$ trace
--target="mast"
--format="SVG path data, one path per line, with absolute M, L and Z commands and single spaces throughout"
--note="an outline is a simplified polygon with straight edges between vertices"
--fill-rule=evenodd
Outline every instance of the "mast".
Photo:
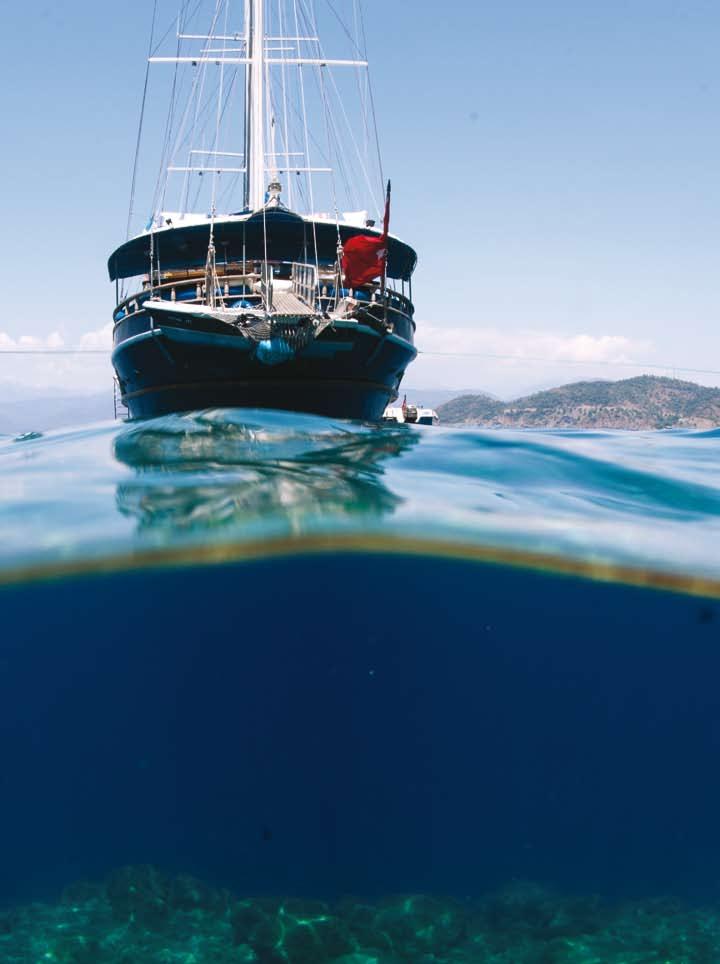
M 265 197 L 265 121 L 264 114 L 265 84 L 265 0 L 246 0 L 247 72 L 245 130 L 245 155 L 244 208 L 256 211 L 263 206 Z
M 255 211 L 262 209 L 266 201 L 269 182 L 278 183 L 279 175 L 291 173 L 308 176 L 311 207 L 314 207 L 311 174 L 333 172 L 330 166 L 315 167 L 311 162 L 303 74 L 299 74 L 299 102 L 290 105 L 285 86 L 285 68 L 292 66 L 315 68 L 318 72 L 318 82 L 325 110 L 329 157 L 332 152 L 328 120 L 329 112 L 322 72 L 329 68 L 342 67 L 368 68 L 365 59 L 329 59 L 324 56 L 312 22 L 308 37 L 296 22 L 298 36 L 285 36 L 283 17 L 279 16 L 279 36 L 267 36 L 272 32 L 270 6 L 263 0 L 245 0 L 243 32 L 228 32 L 227 15 L 230 0 L 216 0 L 216 12 L 208 32 L 186 34 L 180 17 L 177 34 L 178 46 L 175 56 L 156 55 L 151 43 L 150 64 L 186 64 L 199 69 L 191 85 L 190 96 L 176 129 L 173 128 L 175 86 L 174 82 L 167 127 L 168 135 L 172 132 L 174 144 L 164 149 L 162 163 L 165 168 L 165 186 L 170 173 L 184 173 L 182 205 L 186 205 L 190 174 L 243 174 L 243 210 Z M 194 136 L 203 136 L 204 91 L 209 70 L 227 65 L 246 67 L 244 124 L 242 133 L 244 162 L 242 167 L 226 166 L 225 158 L 235 158 L 240 155 L 218 149 L 219 130 L 224 111 L 222 73 L 218 90 L 218 119 L 214 148 L 192 148 Z M 268 118 L 277 107 L 270 107 L 271 69 L 274 65 L 283 67 L 280 104 L 284 121 L 282 150 L 276 151 L 274 119 L 268 124 Z M 288 130 L 288 111 L 301 118 L 304 135 L 303 151 L 291 151 Z M 358 150 L 353 129 L 341 101 L 340 111 L 333 123 L 343 120 L 346 126 L 346 141 Z M 182 41 L 202 41 L 200 53 L 180 52 Z M 225 33 L 217 33 L 220 12 L 224 5 L 226 13 Z M 189 148 L 189 160 L 178 164 L 177 155 Z M 318 49 L 304 52 L 302 44 L 314 44 Z M 360 158 L 363 171 L 369 187 L 368 171 Z M 160 196 L 164 204 L 165 189 Z M 280 45 L 267 47 L 268 42 Z

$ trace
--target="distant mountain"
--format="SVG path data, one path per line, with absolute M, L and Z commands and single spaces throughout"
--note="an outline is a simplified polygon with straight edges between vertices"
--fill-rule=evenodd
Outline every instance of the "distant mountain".
M 508 402 L 496 401 L 484 395 L 462 395 L 440 406 L 437 411 L 443 425 L 475 425 L 493 427 L 573 428 L 582 429 L 624 429 L 711 428 L 720 425 L 720 390 L 670 378 L 651 376 L 641 376 L 618 381 L 583 381 L 537 393 Z
M 482 395 L 497 400 L 497 397 L 483 392 L 478 392 L 472 389 L 426 389 L 403 385 L 399 394 L 399 402 L 406 394 L 408 404 L 412 405 L 425 406 L 436 408 L 440 405 L 456 398 L 460 395 Z
M 27 398 L 23 400 L 7 399 L 0 392 L 0 435 L 13 435 L 33 431 L 45 432 L 53 429 L 88 424 L 113 418 L 113 400 L 111 391 L 97 395 L 79 396 L 60 396 Z M 124 415 L 126 410 L 120 409 Z

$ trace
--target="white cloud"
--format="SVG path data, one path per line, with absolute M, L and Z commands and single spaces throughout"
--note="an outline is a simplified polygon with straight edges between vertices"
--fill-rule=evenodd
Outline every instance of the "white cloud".
M 84 333 L 78 340 L 70 343 L 57 331 L 45 335 L 25 334 L 16 338 L 0 330 L 0 396 L 11 397 L 53 396 L 59 394 L 92 394 L 106 391 L 111 394 L 113 375 L 110 360 L 112 341 L 112 321 L 102 328 Z M 83 350 L 103 351 L 103 354 L 52 354 L 46 352 L 74 347 Z M 13 351 L 29 352 L 27 354 L 12 354 Z
M 112 348 L 112 335 L 114 324 L 111 320 L 104 326 L 97 330 L 88 332 L 82 335 L 79 342 L 79 347 L 86 349 L 107 349 L 109 353 Z
M 652 344 L 619 335 L 606 335 L 596 336 L 587 334 L 565 335 L 549 332 L 528 330 L 510 333 L 491 328 L 449 327 L 419 323 L 418 327 L 417 340 L 418 347 L 424 352 L 455 352 L 459 355 L 476 354 L 501 355 L 512 361 L 534 359 L 549 362 L 563 361 L 584 362 L 616 362 L 623 363 L 636 360 L 638 352 L 650 350 Z
M 54 332 L 46 336 L 40 336 L 29 334 L 22 334 L 17 340 L 4 331 L 0 331 L 0 348 L 8 349 L 55 349 L 64 347 L 65 343 L 62 335 L 58 332 Z
M 419 322 L 416 343 L 421 353 L 406 377 L 407 383 L 427 388 L 448 388 L 485 390 L 504 397 L 511 397 L 544 385 L 554 385 L 587 378 L 620 378 L 634 375 L 652 358 L 652 343 L 616 334 L 593 335 L 585 333 L 567 335 L 549 331 L 527 330 L 508 332 L 493 328 L 446 326 Z
M 624 378 L 650 369 L 642 365 L 653 360 L 653 343 L 617 334 L 566 334 L 541 330 L 503 331 L 497 328 L 449 326 L 418 322 L 417 344 L 421 353 L 406 374 L 405 386 L 419 389 L 484 390 L 504 398 L 512 398 L 538 389 L 587 378 Z M 45 336 L 26 334 L 16 339 L 0 330 L 0 386 L 11 395 L 35 395 L 111 393 L 113 373 L 110 361 L 113 326 L 110 322 L 71 341 L 57 331 Z M 102 354 L 74 354 L 2 355 L 2 349 L 57 349 L 77 348 Z

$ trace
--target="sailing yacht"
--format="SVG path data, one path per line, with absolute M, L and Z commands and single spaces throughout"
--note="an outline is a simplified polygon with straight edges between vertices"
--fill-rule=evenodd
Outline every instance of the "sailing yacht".
M 414 249 L 390 232 L 391 184 L 384 182 L 359 0 L 346 0 L 348 23 L 331 3 L 333 39 L 349 48 L 347 57 L 326 57 L 313 0 L 216 0 L 207 4 L 183 0 L 170 29 L 162 33 L 154 16 L 133 176 L 127 239 L 109 256 L 108 269 L 116 290 L 112 360 L 122 402 L 134 418 L 220 406 L 259 407 L 316 413 L 336 417 L 377 420 L 397 397 L 406 366 L 415 358 L 412 277 L 417 258 Z M 142 185 L 138 156 L 150 130 L 160 167 L 142 230 L 132 235 L 136 196 Z M 150 112 L 152 79 L 161 71 L 169 108 L 164 120 Z M 359 109 L 354 120 L 349 107 L 354 99 Z

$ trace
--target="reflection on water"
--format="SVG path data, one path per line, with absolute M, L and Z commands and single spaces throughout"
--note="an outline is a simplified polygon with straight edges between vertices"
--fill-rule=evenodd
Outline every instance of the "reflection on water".
M 336 528 L 345 517 L 379 517 L 393 513 L 403 499 L 384 484 L 385 462 L 405 452 L 420 440 L 417 433 L 404 427 L 378 430 L 368 426 L 346 426 L 329 424 L 321 433 L 314 419 L 305 426 L 294 417 L 292 427 L 263 413 L 262 422 L 252 419 L 252 412 L 226 410 L 156 420 L 127 427 L 113 440 L 116 459 L 135 470 L 135 476 L 117 486 L 117 504 L 121 513 L 137 519 L 140 530 L 204 530 L 215 527 L 247 526 L 255 522 L 267 529 L 302 533 L 307 522 L 323 519 Z
M 112 423 L 47 434 L 18 444 L 0 439 L 0 579 L 24 567 L 84 567 L 105 560 L 205 550 L 208 556 L 254 552 L 295 550 L 313 540 L 320 547 L 354 540 L 363 547 L 422 541 L 455 552 L 533 553 L 574 564 L 630 567 L 705 579 L 719 577 L 720 485 L 715 438 L 703 433 L 584 433 L 459 430 L 405 426 L 379 426 L 280 412 L 226 409 L 172 416 L 131 425 Z

